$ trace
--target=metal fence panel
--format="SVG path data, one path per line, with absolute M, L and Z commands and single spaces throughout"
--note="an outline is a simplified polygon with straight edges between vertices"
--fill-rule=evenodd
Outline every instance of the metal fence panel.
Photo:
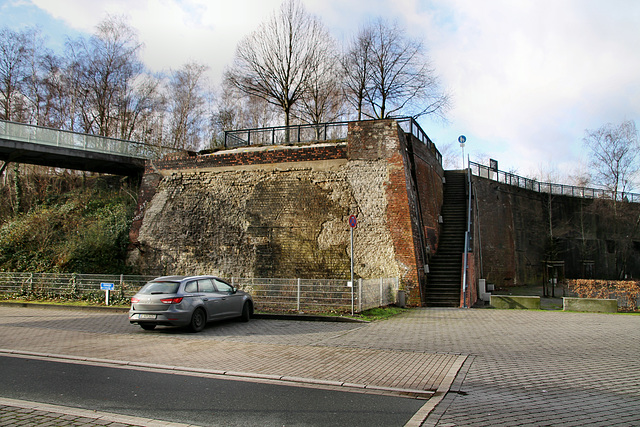
M 324 313 L 328 312 L 343 313 L 349 312 L 353 309 L 357 312 L 371 308 L 394 304 L 399 282 L 397 278 L 363 279 L 357 280 L 352 289 L 345 280 L 333 279 L 250 278 L 229 278 L 228 281 L 233 285 L 250 293 L 253 297 L 258 310 L 283 313 Z M 114 289 L 111 294 L 123 300 L 130 298 L 148 281 L 156 276 L 80 274 L 58 273 L 22 273 L 0 272 L 0 293 L 27 296 L 78 298 L 89 295 L 99 296 L 103 292 L 100 288 L 100 283 L 114 283 Z

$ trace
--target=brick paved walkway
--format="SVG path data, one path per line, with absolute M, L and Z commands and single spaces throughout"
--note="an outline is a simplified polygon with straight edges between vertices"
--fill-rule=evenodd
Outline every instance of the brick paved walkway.
M 151 427 L 190 427 L 186 424 L 173 423 L 135 417 L 86 410 L 11 399 L 0 398 L 0 426 L 23 426 L 80 427 L 100 426 L 113 427 L 136 427 L 140 426 Z
M 435 309 L 416 309 L 394 319 L 366 324 L 254 320 L 249 323 L 225 322 L 212 325 L 200 334 L 190 334 L 167 329 L 148 332 L 128 324 L 122 314 L 70 310 L 0 307 L 0 345 L 3 349 L 124 360 L 134 360 L 173 366 L 201 367 L 197 353 L 216 351 L 221 357 L 209 369 L 236 370 L 239 365 L 247 372 L 372 386 L 409 389 L 435 390 L 443 384 L 450 387 L 444 377 L 462 367 L 449 392 L 427 402 L 440 402 L 422 424 L 432 426 L 489 425 L 630 425 L 640 426 L 640 316 L 535 311 Z M 351 372 L 340 371 L 340 362 L 332 363 L 326 359 L 355 358 L 361 362 L 362 369 Z M 134 341 L 142 351 L 131 356 L 128 347 Z M 184 355 L 187 348 L 197 356 L 185 360 Z M 422 413 L 412 425 L 419 425 L 426 413 Z M 276 352 L 276 358 L 263 357 Z

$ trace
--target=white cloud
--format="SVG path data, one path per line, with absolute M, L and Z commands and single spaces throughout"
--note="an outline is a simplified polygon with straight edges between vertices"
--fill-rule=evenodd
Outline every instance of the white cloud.
M 91 34 L 99 22 L 105 18 L 107 14 L 127 16 L 129 24 L 138 31 L 139 36 L 145 47 L 142 59 L 151 70 L 158 71 L 178 68 L 187 62 L 197 61 L 211 67 L 211 79 L 216 83 L 220 80 L 224 67 L 228 64 L 233 56 L 237 42 L 253 30 L 281 4 L 280 0 L 236 0 L 232 1 L 182 0 L 110 0 L 99 2 L 80 0 L 30 0 L 36 5 L 47 12 L 54 18 L 63 20 L 72 28 Z
M 442 7 L 453 11 L 451 25 L 431 38 L 432 54 L 434 62 L 446 85 L 454 88 L 456 97 L 451 123 L 473 140 L 481 142 L 485 151 L 491 151 L 528 171 L 538 166 L 538 162 L 552 159 L 554 163 L 566 165 L 579 161 L 575 147 L 580 147 L 584 129 L 598 127 L 608 121 L 619 121 L 626 117 L 638 119 L 640 111 L 637 77 L 640 73 L 640 57 L 638 53 L 640 34 L 636 29 L 640 4 L 625 1 L 607 3 L 576 1 L 487 1 L 457 0 L 442 2 Z

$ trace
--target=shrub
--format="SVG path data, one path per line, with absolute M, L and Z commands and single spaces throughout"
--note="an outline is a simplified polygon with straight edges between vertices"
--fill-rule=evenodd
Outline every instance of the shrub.
M 92 188 L 78 189 L 61 194 L 45 203 L 35 206 L 28 212 L 5 220 L 0 227 L 0 271 L 59 272 L 92 273 L 129 273 L 125 263 L 127 246 L 129 242 L 128 235 L 136 200 L 126 189 L 101 189 L 97 181 Z
M 575 294 L 580 298 L 619 299 L 619 303 L 623 309 L 636 311 L 638 308 L 638 299 L 640 299 L 640 281 L 628 280 L 620 281 L 606 280 L 574 279 L 567 281 L 569 291 Z

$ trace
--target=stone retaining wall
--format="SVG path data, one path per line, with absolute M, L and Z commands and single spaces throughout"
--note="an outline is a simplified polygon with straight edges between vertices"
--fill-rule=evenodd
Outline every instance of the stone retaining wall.
M 180 274 L 207 273 L 225 276 L 264 277 L 338 278 L 347 280 L 350 276 L 349 214 L 356 215 L 359 223 L 355 231 L 354 270 L 357 278 L 398 277 L 407 290 L 409 304 L 420 305 L 427 231 L 432 228 L 431 239 L 437 239 L 436 219 L 442 202 L 442 169 L 418 143 L 412 146 L 423 158 L 414 161 L 407 148 L 410 142 L 394 120 L 351 123 L 347 141 L 306 146 L 256 147 L 226 151 L 206 155 L 169 158 L 149 164 L 143 181 L 137 214 L 130 234 L 132 243 L 128 261 L 148 274 Z M 420 175 L 420 184 L 415 183 L 415 175 Z M 417 194 L 419 187 L 425 194 Z

